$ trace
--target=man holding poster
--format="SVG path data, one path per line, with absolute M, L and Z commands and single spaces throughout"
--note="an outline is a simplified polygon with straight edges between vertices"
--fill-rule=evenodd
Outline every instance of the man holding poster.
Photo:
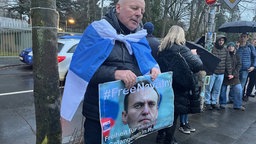
M 100 124 L 99 109 L 99 90 L 98 85 L 110 81 L 121 80 L 126 88 L 132 87 L 136 82 L 136 78 L 139 76 L 150 74 L 152 80 L 155 80 L 160 72 L 159 67 L 155 60 L 151 54 L 151 49 L 146 38 L 147 32 L 142 27 L 141 23 L 145 9 L 145 0 L 119 0 L 114 8 L 112 9 L 104 16 L 102 20 L 92 22 L 86 29 L 77 47 L 72 59 L 66 79 L 61 106 L 61 117 L 66 120 L 71 121 L 81 101 L 83 100 L 83 114 L 86 119 L 84 123 L 84 144 L 101 144 L 102 129 Z M 105 125 L 107 129 L 112 122 L 113 118 L 109 119 L 106 119 Z M 106 90 L 105 101 L 109 100 L 107 91 Z

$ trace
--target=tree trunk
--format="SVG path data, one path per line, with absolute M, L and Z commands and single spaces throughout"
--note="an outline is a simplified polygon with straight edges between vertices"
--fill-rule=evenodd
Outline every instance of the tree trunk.
M 33 39 L 32 43 L 33 51 L 33 65 L 34 87 L 34 97 L 36 120 L 36 144 L 61 144 L 62 134 L 61 135 L 60 112 L 59 110 L 60 106 L 60 100 L 59 81 L 57 61 L 57 34 L 58 18 L 58 14 L 56 10 L 56 0 L 32 0 L 31 6 L 32 26 L 32 35 Z

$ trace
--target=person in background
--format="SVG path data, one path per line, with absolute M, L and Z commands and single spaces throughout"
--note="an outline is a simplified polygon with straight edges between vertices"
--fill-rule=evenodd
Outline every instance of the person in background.
M 146 22 L 143 27 L 143 28 L 147 30 L 147 34 L 148 33 L 146 37 L 152 50 L 152 52 L 151 52 L 153 57 L 155 58 L 157 57 L 158 47 L 160 44 L 158 39 L 153 35 L 154 29 L 154 25 L 150 22 Z
M 244 111 L 245 109 L 242 105 L 242 87 L 239 78 L 239 73 L 241 66 L 241 61 L 239 55 L 236 54 L 235 44 L 234 42 L 230 42 L 227 44 L 227 48 L 231 57 L 232 68 L 232 72 L 233 78 L 229 78 L 227 74 L 225 72 L 223 84 L 222 85 L 220 97 L 219 99 L 220 107 L 224 109 L 227 103 L 227 88 L 229 84 L 230 86 L 230 90 L 228 95 L 233 98 L 233 108 L 237 110 L 241 110 Z
M 184 30 L 180 26 L 174 25 L 169 30 L 167 34 L 163 39 L 159 47 L 159 53 L 158 51 L 157 61 L 159 65 L 162 72 L 166 72 L 172 70 L 170 69 L 175 69 L 174 67 L 170 67 L 171 64 L 173 59 L 172 58 L 179 53 L 182 55 L 188 64 L 190 69 L 195 73 L 200 71 L 203 67 L 203 64 L 196 52 L 196 50 L 191 50 L 185 46 L 186 39 L 185 38 L 185 34 Z M 174 121 L 172 126 L 158 131 L 158 134 L 156 139 L 157 143 L 171 144 L 176 143 L 176 141 L 174 137 L 177 121 L 178 116 L 181 114 L 188 114 L 192 112 L 197 108 L 199 113 L 200 111 L 199 93 L 198 95 L 198 99 L 194 101 L 190 101 L 194 95 L 190 95 L 191 90 L 179 84 L 183 82 L 177 82 L 177 77 L 182 77 L 185 75 L 177 74 L 175 78 L 174 76 L 173 79 L 173 85 L 172 83 L 174 94 Z M 184 127 L 188 128 L 189 129 L 190 127 L 187 122 Z
M 213 50 L 212 48 L 212 53 L 221 60 L 219 64 L 217 66 L 213 74 L 211 75 L 210 76 L 210 80 L 209 84 L 205 86 L 205 105 L 207 110 L 217 109 L 218 111 L 220 108 L 218 104 L 217 104 L 219 97 L 221 89 L 221 87 L 223 82 L 225 70 L 227 72 L 227 76 L 229 79 L 233 78 L 232 71 L 231 63 L 231 59 L 229 53 L 225 47 L 224 46 L 224 45 L 227 40 L 225 36 L 223 35 L 219 35 L 216 37 L 216 41 Z
M 84 127 L 84 144 L 100 144 L 102 139 L 102 131 L 99 118 L 99 92 L 98 85 L 101 83 L 118 80 L 123 81 L 126 88 L 131 88 L 136 82 L 137 75 L 138 76 L 150 74 L 153 81 L 156 78 L 160 72 L 159 66 L 151 54 L 151 49 L 146 38 L 147 32 L 140 26 L 145 10 L 145 0 L 119 0 L 114 8 L 107 13 L 102 20 L 95 21 L 87 27 L 84 33 L 72 58 L 69 71 L 67 76 L 61 107 L 61 117 L 67 120 L 72 120 L 72 112 L 76 111 L 79 104 L 79 100 L 83 100 L 83 108 L 82 112 L 85 118 Z M 146 60 L 147 64 L 144 63 Z
M 179 131 L 180 131 L 185 134 L 190 134 L 191 132 L 195 132 L 196 130 L 196 129 L 191 127 L 188 120 L 188 114 L 180 114 L 180 124 Z
M 248 101 L 249 97 L 245 94 L 246 84 L 247 79 L 248 75 L 248 73 L 253 71 L 255 69 L 256 65 L 256 52 L 254 48 L 248 41 L 249 37 L 249 33 L 242 33 L 240 36 L 239 47 L 237 51 L 237 54 L 240 56 L 242 65 L 240 71 L 239 77 L 243 90 L 243 95 L 242 93 L 243 99 L 244 101 Z
M 251 42 L 251 43 L 255 48 L 256 46 L 256 37 L 254 37 Z
M 256 93 L 256 91 L 253 95 L 252 92 L 254 87 L 256 87 L 256 69 L 252 70 L 254 71 L 249 72 L 247 80 L 248 85 L 247 86 L 246 93 L 246 97 L 255 97 Z M 256 46 L 256 38 L 255 38 L 253 39 L 252 39 L 251 43 L 254 47 L 255 50 Z

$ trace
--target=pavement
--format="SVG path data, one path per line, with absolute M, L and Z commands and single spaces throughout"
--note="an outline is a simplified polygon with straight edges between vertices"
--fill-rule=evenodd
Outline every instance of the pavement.
M 0 56 L 0 69 L 3 68 L 9 67 L 12 66 L 23 65 L 25 64 L 20 61 L 18 56 Z
M 206 111 L 202 113 L 198 114 L 189 115 L 189 121 L 191 126 L 196 129 L 196 132 L 189 134 L 182 134 L 178 129 L 179 123 L 178 121 L 175 137 L 179 144 L 256 144 L 256 98 L 252 98 L 250 97 L 249 101 L 243 104 L 247 109 L 244 111 L 234 110 L 231 104 L 228 104 L 226 109 L 222 110 L 214 110 Z M 150 135 L 140 139 L 135 144 L 155 144 L 156 134 L 158 133 L 154 133 Z
M 215 110 L 205 111 L 199 114 L 194 114 L 189 115 L 189 122 L 192 127 L 196 128 L 196 132 L 189 134 L 184 134 L 179 131 L 178 126 L 176 131 L 175 136 L 179 144 L 256 144 L 256 98 L 252 98 L 250 97 L 249 101 L 242 104 L 246 107 L 245 111 L 234 110 L 231 104 L 228 104 L 226 109 L 222 110 Z M 26 107 L 14 109 L 9 109 L 4 111 L 0 109 L 0 144 L 12 144 L 16 143 L 21 144 L 31 144 L 36 143 L 35 132 L 35 116 L 34 107 L 32 103 L 30 107 Z M 63 123 L 62 128 L 62 132 L 63 144 L 72 143 L 73 139 L 78 143 L 83 134 L 83 123 L 84 119 L 81 113 L 81 104 L 79 109 L 76 113 L 73 120 L 69 123 Z M 155 144 L 155 141 L 157 133 L 156 132 L 141 138 L 135 141 L 134 144 Z M 5 64 L 0 57 L 0 69 L 12 66 L 22 65 L 23 64 L 19 62 L 13 63 L 8 60 L 8 64 Z

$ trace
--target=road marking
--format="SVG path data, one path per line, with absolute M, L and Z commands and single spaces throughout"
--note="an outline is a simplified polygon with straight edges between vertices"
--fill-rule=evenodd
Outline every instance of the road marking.
M 17 94 L 28 93 L 33 92 L 33 90 L 29 90 L 25 91 L 19 91 L 15 92 L 3 93 L 0 94 L 0 98 L 1 96 L 12 95 Z

